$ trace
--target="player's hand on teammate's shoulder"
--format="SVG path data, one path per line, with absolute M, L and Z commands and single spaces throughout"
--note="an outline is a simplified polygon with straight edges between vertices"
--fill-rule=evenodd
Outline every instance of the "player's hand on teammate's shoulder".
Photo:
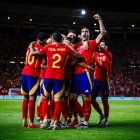
M 36 42 L 37 41 L 33 41 L 29 44 L 29 48 L 33 47 L 33 46 Z
M 68 46 L 71 45 L 71 42 L 66 38 L 63 39 L 63 44 Z

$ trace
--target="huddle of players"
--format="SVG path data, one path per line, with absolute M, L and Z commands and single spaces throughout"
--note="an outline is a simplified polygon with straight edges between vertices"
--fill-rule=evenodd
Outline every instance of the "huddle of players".
M 91 111 L 91 103 L 99 114 L 99 119 L 98 124 L 101 124 L 103 119 L 105 119 L 104 123 L 107 127 L 108 123 L 109 109 L 108 99 L 109 93 L 109 81 L 112 57 L 112 55 L 107 49 L 105 44 L 102 40 L 106 33 L 101 17 L 96 13 L 93 18 L 99 22 L 100 33 L 95 40 L 89 40 L 90 35 L 88 28 L 83 28 L 81 31 L 81 35 L 80 39 L 77 38 L 75 33 L 71 31 L 67 34 L 67 38 L 59 33 L 53 33 L 49 39 L 42 33 L 38 34 L 37 41 L 30 44 L 27 50 L 25 66 L 22 71 L 22 83 L 21 92 L 24 96 L 22 107 L 22 114 L 23 122 L 22 127 L 35 128 L 48 128 L 54 130 L 59 129 L 60 126 L 63 127 L 74 126 L 78 129 L 84 128 L 88 128 L 88 122 L 90 117 Z M 38 118 L 40 126 L 34 124 L 35 106 L 36 98 L 39 93 L 41 94 L 39 102 L 37 106 Z M 102 111 L 96 99 L 99 93 L 101 93 L 104 110 L 104 114 Z M 83 104 L 82 106 L 78 101 L 78 96 L 82 96 Z M 62 113 L 63 122 L 60 124 L 60 117 Z M 94 71 L 94 76 L 92 72 L 93 63 L 95 68 Z M 78 124 L 78 114 L 81 119 Z M 71 122 L 72 115 L 74 116 L 74 120 Z M 99 45 L 99 52 L 96 52 Z M 28 112 L 29 114 L 29 123 L 28 120 Z M 47 44 L 45 45 L 46 40 L 47 38 Z

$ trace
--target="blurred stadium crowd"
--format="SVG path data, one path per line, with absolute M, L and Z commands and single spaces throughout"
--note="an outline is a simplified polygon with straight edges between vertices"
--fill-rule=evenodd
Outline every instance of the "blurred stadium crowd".
M 117 37 L 109 40 L 109 48 L 113 55 L 112 74 L 110 84 L 110 95 L 113 96 L 140 97 L 140 51 L 139 47 L 140 45 L 140 41 L 136 38 L 127 39 L 125 40 Z M 23 68 L 25 59 L 25 53 L 28 46 L 31 41 L 35 40 L 34 36 L 36 35 L 36 32 L 29 32 L 29 29 L 22 30 L 12 29 L 6 28 L 6 31 L 4 28 L 3 31 L 0 35 L 0 49 L 1 47 L 0 56 L 0 95 L 7 95 L 8 93 L 9 88 L 20 88 L 21 84 L 21 69 Z

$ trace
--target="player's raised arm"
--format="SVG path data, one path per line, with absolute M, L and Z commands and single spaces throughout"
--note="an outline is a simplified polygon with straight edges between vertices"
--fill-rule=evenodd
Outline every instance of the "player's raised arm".
M 94 17 L 94 19 L 98 21 L 99 25 L 100 33 L 96 38 L 96 43 L 99 44 L 103 38 L 105 36 L 106 32 L 103 22 L 100 16 L 98 15 L 100 14 L 96 14 L 92 17 Z

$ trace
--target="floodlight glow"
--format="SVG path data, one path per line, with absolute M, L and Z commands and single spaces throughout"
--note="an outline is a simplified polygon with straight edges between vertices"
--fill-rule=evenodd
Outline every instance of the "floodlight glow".
M 132 27 L 136 26 L 134 25 L 133 23 Z
M 99 30 L 95 30 L 95 32 L 99 32 Z
M 11 64 L 14 64 L 16 62 L 14 61 L 10 61 Z
M 81 12 L 82 15 L 85 15 L 86 13 L 85 9 L 84 11 L 83 9 Z
M 76 24 L 74 21 L 73 24 Z

